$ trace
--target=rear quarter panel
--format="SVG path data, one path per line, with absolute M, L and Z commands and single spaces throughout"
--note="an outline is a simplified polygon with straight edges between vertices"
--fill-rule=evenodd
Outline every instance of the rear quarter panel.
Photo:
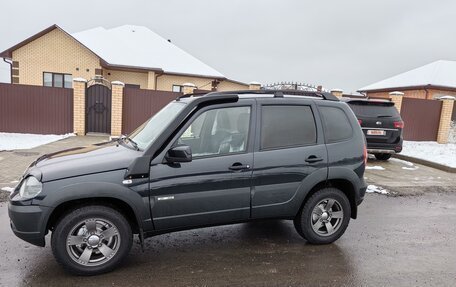
M 328 180 L 333 179 L 344 179 L 349 181 L 354 185 L 355 193 L 355 197 L 359 197 L 358 190 L 364 186 L 364 177 L 365 166 L 363 152 L 365 144 L 365 137 L 355 115 L 346 103 L 338 102 L 322 101 L 319 105 L 319 110 L 322 115 L 323 112 L 321 107 L 333 107 L 343 110 L 352 128 L 352 137 L 343 140 L 331 142 L 326 141 L 328 156 Z M 327 140 L 328 134 L 327 136 L 328 131 L 325 128 L 325 137 Z M 323 121 L 325 120 L 323 114 L 322 116 Z

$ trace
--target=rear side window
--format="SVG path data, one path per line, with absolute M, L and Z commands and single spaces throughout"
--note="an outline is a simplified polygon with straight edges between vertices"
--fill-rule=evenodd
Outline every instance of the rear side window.
M 374 103 L 365 102 L 363 103 L 349 103 L 350 108 L 351 108 L 357 117 L 371 117 L 375 118 L 382 117 L 399 117 L 399 114 L 396 108 L 392 105 L 388 104 Z
M 348 118 L 343 110 L 335 107 L 329 107 L 321 106 L 320 110 L 324 120 L 325 129 L 327 142 L 335 142 L 345 140 L 351 138 L 353 133 L 351 125 Z
M 271 105 L 271 106 L 262 106 L 261 131 L 261 149 L 269 149 L 315 144 L 317 139 L 315 121 L 311 108 L 308 106 L 301 106 Z

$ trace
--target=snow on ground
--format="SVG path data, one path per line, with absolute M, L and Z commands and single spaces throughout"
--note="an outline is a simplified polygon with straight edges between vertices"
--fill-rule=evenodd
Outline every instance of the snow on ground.
M 407 170 L 416 170 L 420 167 L 416 166 L 412 166 L 414 167 L 402 167 L 402 169 Z
M 381 187 L 374 185 L 368 185 L 366 192 L 369 193 L 377 193 L 386 195 L 390 193 L 385 189 Z
M 452 143 L 456 144 L 456 121 L 452 121 L 450 125 L 450 129 L 448 141 L 450 142 L 448 143 Z
M 11 187 L 4 187 L 0 189 L 0 190 L 12 193 L 13 192 L 15 188 Z
M 4 133 L 0 132 L 0 151 L 5 150 L 30 149 L 42 145 L 57 141 L 74 135 L 75 134 L 55 135 L 46 135 L 32 134 L 10 133 Z
M 401 169 L 408 170 L 417 170 L 419 167 L 414 164 L 414 163 L 407 161 L 396 158 L 391 158 L 390 161 L 394 161 L 406 166 L 401 167 L 403 168 Z
M 366 166 L 366 169 L 369 170 L 385 170 L 385 168 L 381 166 Z
M 440 144 L 436 142 L 422 141 L 424 142 L 410 141 L 403 141 L 403 149 L 401 154 L 412 157 L 422 159 L 444 165 L 456 168 L 456 143 Z

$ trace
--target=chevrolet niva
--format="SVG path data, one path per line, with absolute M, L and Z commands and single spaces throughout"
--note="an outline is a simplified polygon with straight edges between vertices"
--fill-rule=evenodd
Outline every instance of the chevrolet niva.
M 19 238 L 38 246 L 45 246 L 45 237 L 50 231 L 52 251 L 57 261 L 66 269 L 74 274 L 93 275 L 114 270 L 128 254 L 133 242 L 133 235 L 137 234 L 142 245 L 145 238 L 174 231 L 264 219 L 292 219 L 298 233 L 310 244 L 326 244 L 334 242 L 345 232 L 351 218 L 357 218 L 357 207 L 363 200 L 366 188 L 363 176 L 367 158 L 367 152 L 363 133 L 355 116 L 347 104 L 328 93 L 260 90 L 256 91 L 215 92 L 200 96 L 184 96 L 174 100 L 128 136 L 123 136 L 116 141 L 62 151 L 40 157 L 28 167 L 9 199 L 9 214 L 12 230 Z

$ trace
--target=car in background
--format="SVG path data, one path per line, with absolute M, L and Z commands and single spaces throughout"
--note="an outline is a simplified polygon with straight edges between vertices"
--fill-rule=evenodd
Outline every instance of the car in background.
M 387 160 L 395 153 L 400 153 L 402 150 L 404 121 L 403 121 L 393 102 L 387 100 L 359 99 L 343 99 L 351 108 L 356 116 L 365 136 L 367 143 L 367 151 L 375 156 L 379 160 Z

